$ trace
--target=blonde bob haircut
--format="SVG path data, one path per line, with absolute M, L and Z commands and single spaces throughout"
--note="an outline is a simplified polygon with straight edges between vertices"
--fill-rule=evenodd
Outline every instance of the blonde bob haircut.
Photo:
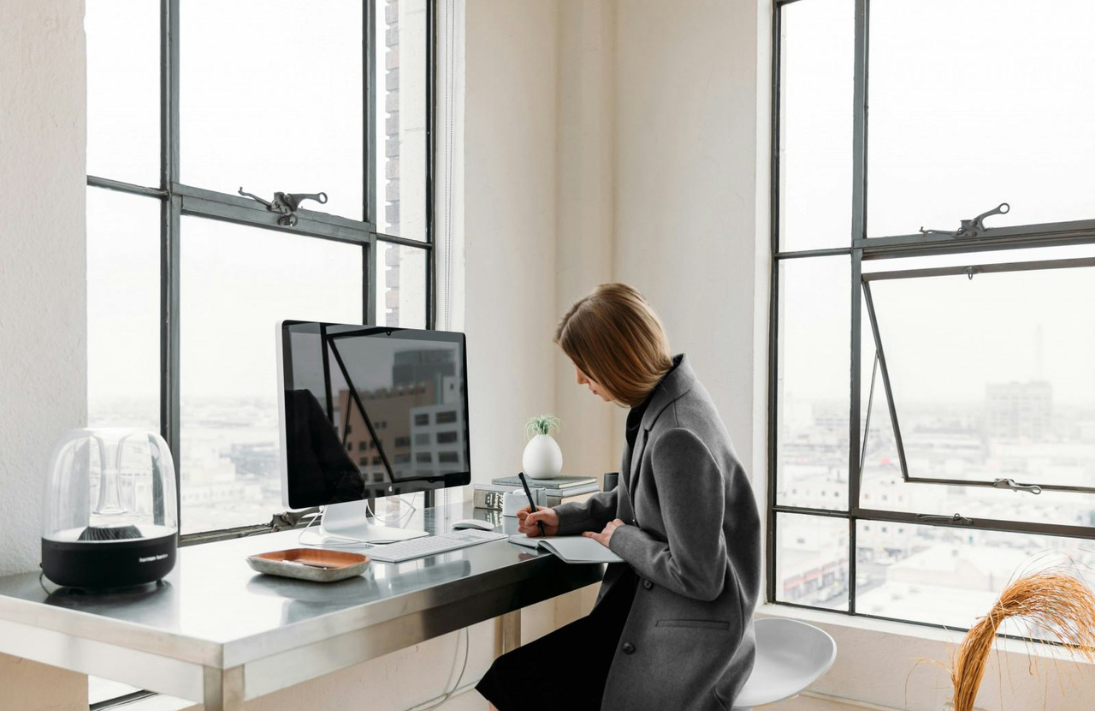
M 593 292 L 576 302 L 560 320 L 554 340 L 584 375 L 598 384 L 616 402 L 631 407 L 641 404 L 672 366 L 672 358 L 668 340 L 660 320 L 641 294 L 632 287 L 620 282 L 599 285 Z

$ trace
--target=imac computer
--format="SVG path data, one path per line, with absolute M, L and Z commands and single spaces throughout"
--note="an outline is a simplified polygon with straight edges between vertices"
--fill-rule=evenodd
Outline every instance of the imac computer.
M 368 520 L 368 499 L 466 485 L 470 482 L 470 454 L 465 336 L 461 333 L 285 320 L 277 326 L 282 502 L 291 509 L 324 506 L 321 530 L 326 535 L 372 543 L 399 541 L 427 535 L 425 531 L 383 526 Z

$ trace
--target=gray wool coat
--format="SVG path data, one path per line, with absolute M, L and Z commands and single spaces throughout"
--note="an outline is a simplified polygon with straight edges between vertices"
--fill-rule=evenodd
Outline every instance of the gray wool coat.
M 751 486 L 713 402 L 683 355 L 678 365 L 659 385 L 643 416 L 633 453 L 624 451 L 623 464 L 631 463 L 629 472 L 621 470 L 618 487 L 578 503 L 558 505 L 559 536 L 600 530 L 616 517 L 625 522 L 611 536 L 610 548 L 626 562 L 608 565 L 597 601 L 598 605 L 629 564 L 641 578 L 611 666 L 602 699 L 603 711 L 727 711 L 752 670 L 756 650 L 751 622 L 760 587 L 760 520 Z

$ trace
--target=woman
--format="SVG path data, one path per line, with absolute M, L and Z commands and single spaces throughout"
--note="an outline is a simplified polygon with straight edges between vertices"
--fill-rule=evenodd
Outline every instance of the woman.
M 683 354 L 672 358 L 665 333 L 655 313 L 636 290 L 624 284 L 604 284 L 572 306 L 560 323 L 554 340 L 575 364 L 577 382 L 605 400 L 630 407 L 618 487 L 580 502 L 518 513 L 520 531 L 536 536 L 541 522 L 547 535 L 584 535 L 595 539 L 625 560 L 607 567 L 595 607 L 588 616 L 498 658 L 476 688 L 498 709 L 504 711 L 603 709 L 607 711 L 667 710 L 724 711 L 729 709 L 753 667 L 754 647 L 751 618 L 760 588 L 760 520 L 750 484 L 711 399 Z

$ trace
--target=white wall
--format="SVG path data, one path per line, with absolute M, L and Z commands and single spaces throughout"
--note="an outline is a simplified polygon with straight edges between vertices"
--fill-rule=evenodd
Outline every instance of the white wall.
M 86 424 L 85 49 L 82 0 L 5 0 L 0 25 L 0 575 L 36 569 L 39 563 L 43 481 L 52 444 L 63 431 Z

